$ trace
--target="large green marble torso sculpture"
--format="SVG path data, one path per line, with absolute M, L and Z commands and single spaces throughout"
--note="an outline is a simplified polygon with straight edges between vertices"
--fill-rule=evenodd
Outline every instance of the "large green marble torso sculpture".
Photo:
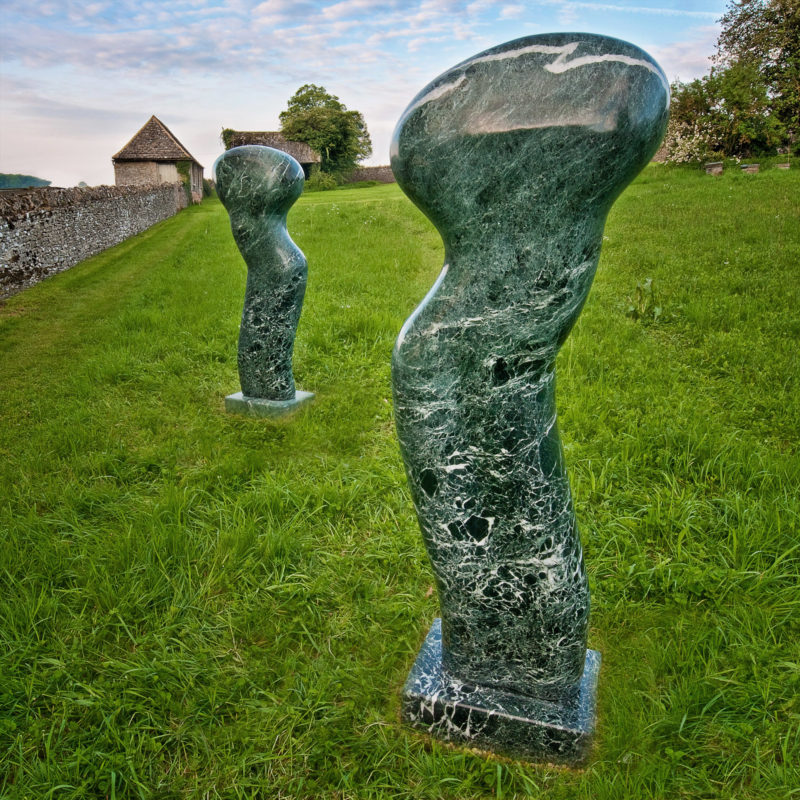
M 606 215 L 616 197 L 650 159 L 666 130 L 669 94 L 667 81 L 653 58 L 629 43 L 590 34 L 550 34 L 523 38 L 495 47 L 452 68 L 425 87 L 403 113 L 393 137 L 391 165 L 400 186 L 437 227 L 445 244 L 445 265 L 435 285 L 405 324 L 397 340 L 392 367 L 397 429 L 421 529 L 436 579 L 442 616 L 429 633 L 404 690 L 404 716 L 417 726 L 449 739 L 530 757 L 572 763 L 584 760 L 591 735 L 599 654 L 586 650 L 589 598 L 581 548 L 556 421 L 554 359 L 584 305 L 597 265 Z
M 230 411 L 256 416 L 280 416 L 312 398 L 314 394 L 296 390 L 292 368 L 292 357 L 296 330 L 302 306 L 307 276 L 306 259 L 287 233 L 286 220 L 289 209 L 302 192 L 304 177 L 301 165 L 287 153 L 268 147 L 251 145 L 230 149 L 218 158 L 214 166 L 218 195 L 229 214 L 234 238 L 247 266 L 248 270 L 238 349 L 238 366 L 242 391 L 226 397 L 226 408 Z

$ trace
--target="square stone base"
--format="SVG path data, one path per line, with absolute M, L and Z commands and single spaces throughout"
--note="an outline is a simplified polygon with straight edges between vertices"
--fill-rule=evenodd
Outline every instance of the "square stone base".
M 302 405 L 308 402 L 314 397 L 314 393 L 297 390 L 293 399 L 278 401 L 245 396 L 240 392 L 225 397 L 225 407 L 226 411 L 254 417 L 276 418 L 289 414 Z
M 446 675 L 442 668 L 441 620 L 436 618 L 409 675 L 403 691 L 402 717 L 413 726 L 443 740 L 524 759 L 579 766 L 585 762 L 591 743 L 595 720 L 596 688 L 601 659 L 599 651 L 587 650 L 584 673 L 576 694 L 564 701 L 556 702 L 524 696 L 499 689 L 462 683 Z

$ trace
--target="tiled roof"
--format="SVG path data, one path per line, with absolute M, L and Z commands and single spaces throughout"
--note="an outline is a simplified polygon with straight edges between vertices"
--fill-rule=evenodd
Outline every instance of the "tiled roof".
M 113 161 L 169 161 L 190 160 L 198 163 L 188 151 L 156 116 L 152 116 L 145 124 L 118 153 L 111 157 Z
M 306 143 L 287 140 L 280 131 L 233 131 L 230 140 L 230 148 L 246 145 L 258 145 L 267 146 L 288 153 L 300 163 L 319 163 L 322 158 Z

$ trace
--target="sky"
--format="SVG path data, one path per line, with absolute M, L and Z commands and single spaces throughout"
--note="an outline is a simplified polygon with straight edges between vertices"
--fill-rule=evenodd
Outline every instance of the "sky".
M 316 83 L 365 116 L 374 149 L 366 164 L 388 164 L 392 130 L 405 107 L 428 82 L 455 64 L 494 45 L 526 35 L 559 31 L 594 32 L 631 41 L 655 57 L 670 79 L 692 80 L 708 71 L 726 0 L 612 0 L 605 2 L 562 0 L 179 0 L 170 3 L 147 0 L 0 0 L 0 172 L 31 174 L 60 186 L 114 184 L 112 158 L 153 114 L 163 121 L 210 175 L 213 162 L 223 150 L 219 137 L 222 127 L 244 130 L 279 130 L 279 114 L 301 84 Z

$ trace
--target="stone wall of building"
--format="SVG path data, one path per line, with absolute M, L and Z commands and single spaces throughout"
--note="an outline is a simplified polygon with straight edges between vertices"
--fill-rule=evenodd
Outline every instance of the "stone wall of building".
M 187 205 L 186 193 L 180 183 L 142 186 L 105 186 L 67 189 L 47 188 L 1 191 L 0 196 L 0 297 L 7 296 L 30 286 L 51 275 L 62 271 L 126 239 L 175 214 Z
M 116 186 L 129 185 L 147 185 L 162 182 L 160 178 L 158 169 L 159 165 L 155 162 L 122 162 L 114 164 L 115 182 Z M 174 181 L 179 180 L 176 169 Z
M 382 183 L 394 183 L 395 179 L 390 166 L 367 166 L 357 168 L 347 179 L 348 183 L 364 181 L 378 181 Z

